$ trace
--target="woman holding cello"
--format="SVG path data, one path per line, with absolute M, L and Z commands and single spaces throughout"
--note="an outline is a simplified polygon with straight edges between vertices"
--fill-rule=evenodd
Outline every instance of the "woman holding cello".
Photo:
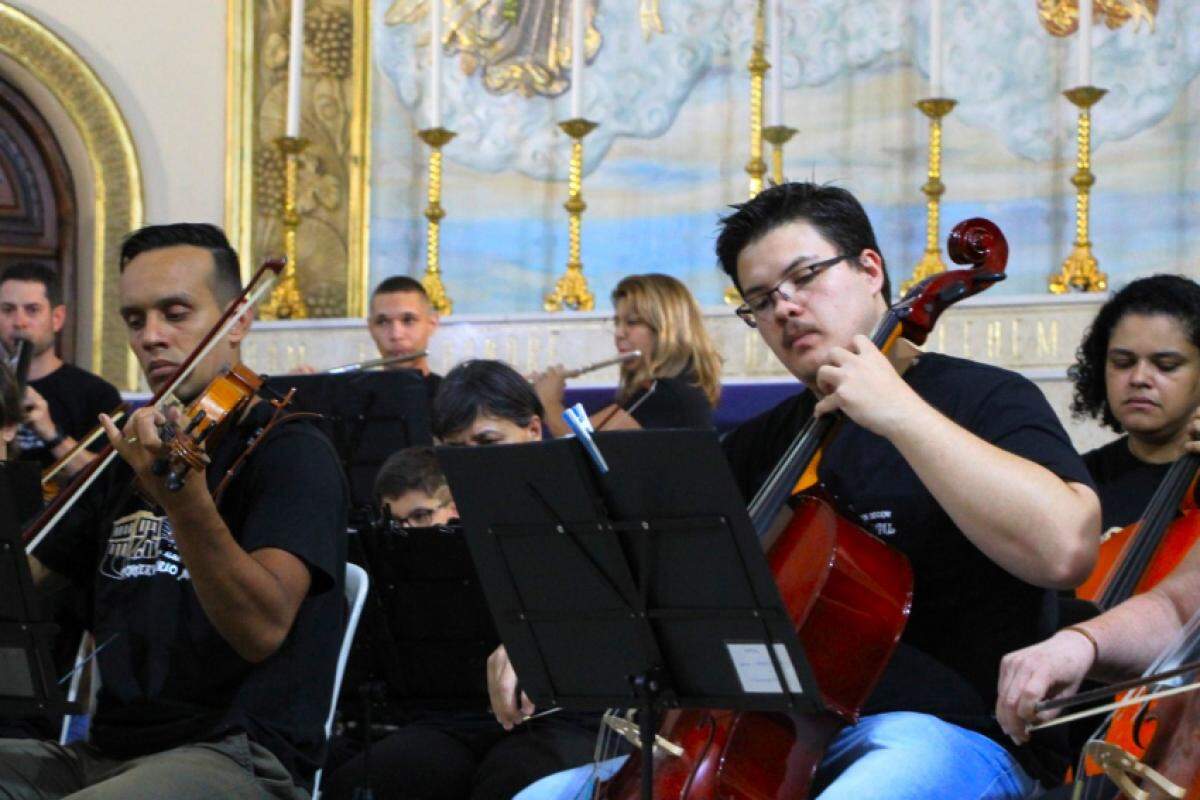
M 885 264 L 864 209 L 851 194 L 837 188 L 796 182 L 766 189 L 722 221 L 717 254 L 746 301 L 738 311 L 785 367 L 810 389 L 734 431 L 723 444 L 744 496 L 756 498 L 813 414 L 844 419 L 804 467 L 811 467 L 845 522 L 853 521 L 874 546 L 901 552 L 911 566 L 911 612 L 902 633 L 869 643 L 836 626 L 811 654 L 842 647 L 846 655 L 816 678 L 832 717 L 823 740 L 795 735 L 783 758 L 737 749 L 740 770 L 731 775 L 734 752 L 702 763 L 718 764 L 716 777 L 672 756 L 655 759 L 655 776 L 684 773 L 684 791 L 654 797 L 815 798 L 826 800 L 962 798 L 1021 799 L 1034 789 L 1032 753 L 1006 742 L 992 715 L 999 658 L 1017 642 L 1036 642 L 1051 623 L 1041 613 L 1054 607 L 1052 590 L 1079 583 L 1092 567 L 1100 510 L 1085 469 L 1043 396 L 1029 381 L 1004 370 L 894 345 L 893 329 L 879 329 L 892 315 Z M 928 300 L 951 302 L 1003 277 L 1003 237 L 984 226 L 968 249 L 983 250 L 977 270 L 962 270 Z M 767 527 L 764 544 L 787 608 L 795 601 L 790 572 L 801 566 L 782 557 L 778 547 L 806 538 L 789 528 Z M 493 709 L 503 724 L 514 724 L 533 709 L 493 701 Z M 840 703 L 835 689 L 853 674 L 861 704 Z M 890 555 L 876 585 L 897 583 L 902 576 Z M 660 735 L 677 745 L 702 738 L 684 737 L 666 723 Z M 637 784 L 617 774 L 599 796 L 615 797 L 609 786 Z M 884 657 L 865 667 L 867 645 Z M 902 376 L 883 351 L 907 366 Z M 535 793 L 536 784 L 523 797 L 564 796 Z
M 1083 456 L 1100 492 L 1104 531 L 1121 528 L 1141 518 L 1147 502 L 1169 468 L 1182 454 L 1189 439 L 1187 425 L 1200 403 L 1200 285 L 1181 275 L 1158 275 L 1131 282 L 1104 304 L 1082 342 L 1071 374 L 1075 387 L 1072 409 L 1075 415 L 1092 417 L 1123 436 Z
M 1098 604 L 1102 611 L 1149 587 L 1178 563 L 1200 534 L 1200 523 L 1184 521 L 1182 526 L 1173 526 L 1181 507 L 1194 508 L 1195 502 L 1185 494 L 1196 475 L 1195 459 L 1180 460 L 1189 439 L 1188 422 L 1200 404 L 1200 285 L 1181 275 L 1158 275 L 1131 282 L 1103 306 L 1081 344 L 1071 375 L 1076 388 L 1072 408 L 1076 415 L 1093 417 L 1123 436 L 1083 456 L 1097 486 L 1102 508 L 1104 538 L 1097 567 L 1076 594 Z

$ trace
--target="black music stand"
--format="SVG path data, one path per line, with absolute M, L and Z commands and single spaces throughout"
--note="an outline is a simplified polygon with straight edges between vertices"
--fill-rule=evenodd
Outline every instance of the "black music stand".
M 638 705 L 643 765 L 643 797 L 650 798 L 657 711 L 660 706 L 735 709 L 802 713 L 824 709 L 817 687 L 715 435 L 709 431 L 658 430 L 598 434 L 594 439 L 611 470 L 601 478 L 577 441 L 567 439 L 526 445 L 437 449 L 465 526 L 468 544 L 498 629 L 526 693 L 541 706 L 555 705 L 586 710 Z
M 354 681 L 381 679 L 388 689 L 388 710 L 400 719 L 412 712 L 439 711 L 481 711 L 487 708 L 486 660 L 499 641 L 460 526 L 408 528 L 380 525 L 358 531 L 352 541 L 353 558 L 372 575 L 372 587 L 350 658 L 356 664 Z
M 292 410 L 320 414 L 323 420 L 320 424 L 335 446 L 350 484 L 352 506 L 358 514 L 366 507 L 374 507 L 373 484 L 382 462 L 396 451 L 409 446 L 432 444 L 428 384 L 419 371 L 407 369 L 331 374 L 271 376 L 266 383 L 269 388 L 281 393 L 293 388 L 297 389 Z
M 35 462 L 0 462 L 0 716 L 25 717 L 80 712 L 79 703 L 67 702 L 54 674 L 51 644 L 58 627 L 49 619 L 33 584 L 18 521 L 22 505 L 28 502 L 28 491 L 40 492 L 39 470 Z

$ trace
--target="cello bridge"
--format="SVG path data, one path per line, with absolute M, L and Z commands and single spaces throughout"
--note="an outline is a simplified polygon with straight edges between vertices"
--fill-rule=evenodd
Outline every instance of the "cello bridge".
M 1102 768 L 1105 774 L 1126 795 L 1132 800 L 1148 800 L 1151 796 L 1150 792 L 1138 786 L 1135 780 L 1151 784 L 1168 797 L 1184 800 L 1187 794 L 1187 789 L 1179 786 L 1154 769 L 1140 761 L 1122 748 L 1110 742 L 1094 740 L 1087 743 L 1084 752 Z
M 627 709 L 625 716 L 621 716 L 617 711 L 606 711 L 602 718 L 603 724 L 624 738 L 636 747 L 640 747 L 640 728 L 634 720 L 636 709 Z M 679 758 L 684 754 L 684 748 L 656 733 L 655 740 L 655 751 Z

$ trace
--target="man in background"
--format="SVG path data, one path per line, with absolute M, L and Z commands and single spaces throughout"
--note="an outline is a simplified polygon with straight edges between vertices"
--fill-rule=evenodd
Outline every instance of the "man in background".
M 8 353 L 15 353 L 17 339 L 24 339 L 33 350 L 23 397 L 26 417 L 18 431 L 17 442 L 23 459 L 37 460 L 44 469 L 64 456 L 93 428 L 100 413 L 112 413 L 121 402 L 117 389 L 101 378 L 62 360 L 55 348 L 56 338 L 63 327 L 67 313 L 59 277 L 51 268 L 37 262 L 21 262 L 10 265 L 0 276 L 0 337 Z M 69 476 L 88 464 L 93 455 L 85 451 L 65 466 L 63 472 Z M 105 443 L 101 437 L 94 446 L 97 450 Z
M 382 358 L 387 358 L 423 354 L 427 351 L 429 342 L 438 327 L 439 318 L 421 282 L 408 276 L 392 276 L 380 283 L 372 294 L 369 305 L 368 328 Z M 435 396 L 441 377 L 430 371 L 427 356 L 421 355 L 415 359 L 396 364 L 395 368 L 417 369 L 425 376 L 430 400 Z

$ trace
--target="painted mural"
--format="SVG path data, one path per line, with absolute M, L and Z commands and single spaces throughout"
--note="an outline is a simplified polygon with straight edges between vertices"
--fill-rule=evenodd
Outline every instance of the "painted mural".
M 583 88 L 583 115 L 600 125 L 585 141 L 583 268 L 601 309 L 618 278 L 631 272 L 662 271 L 684 278 L 704 305 L 718 305 L 727 284 L 711 252 L 721 210 L 748 195 L 749 59 L 756 4 L 753 0 L 589 0 L 588 61 Z M 570 142 L 555 123 L 570 116 L 562 37 L 569 0 L 444 0 L 449 36 L 442 49 L 444 125 L 458 135 L 444 150 L 442 274 L 457 313 L 536 312 L 567 262 L 566 177 Z M 957 219 L 984 214 L 1002 226 L 1011 241 L 1010 279 L 994 293 L 1042 294 L 1070 248 L 1074 232 L 1075 110 L 1060 94 L 1073 83 L 1073 39 L 1051 37 L 1039 21 L 1035 0 L 961 0 L 945 4 L 945 93 L 959 102 L 944 126 L 942 236 Z M 907 278 L 923 250 L 927 122 L 912 104 L 928 94 L 928 1 L 785 0 L 784 6 L 784 123 L 800 130 L 784 151 L 786 177 L 838 183 L 857 193 L 871 213 L 894 283 Z M 1092 247 L 1113 286 L 1155 270 L 1198 274 L 1200 131 L 1200 4 L 1164 0 L 1153 17 L 1095 31 L 1093 82 L 1109 91 L 1094 110 Z M 370 281 L 424 270 L 425 148 L 414 132 L 428 124 L 428 0 L 372 0 L 373 68 Z

